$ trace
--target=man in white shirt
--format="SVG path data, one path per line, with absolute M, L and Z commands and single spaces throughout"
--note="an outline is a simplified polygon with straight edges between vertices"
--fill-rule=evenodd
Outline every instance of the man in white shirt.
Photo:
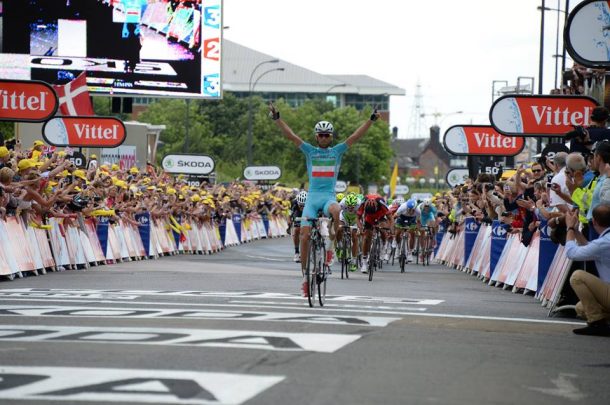
M 549 195 L 550 201 L 550 207 L 555 208 L 562 212 L 566 212 L 569 208 L 569 204 L 571 204 L 570 197 L 569 198 L 570 193 L 566 184 L 566 176 L 565 172 L 567 157 L 567 153 L 563 152 L 559 152 L 553 157 L 553 162 L 555 173 L 551 181 L 551 186 Z
M 593 211 L 592 223 L 600 237 L 590 242 L 577 230 L 579 222 L 577 210 L 567 212 L 565 217 L 567 230 L 566 243 L 566 254 L 569 259 L 577 261 L 595 260 L 599 278 L 582 270 L 575 271 L 570 279 L 570 283 L 580 301 L 576 305 L 577 314 L 587 320 L 587 327 L 573 330 L 574 334 L 601 336 L 610 336 L 610 326 L 608 322 L 610 318 L 610 204 L 601 203 Z

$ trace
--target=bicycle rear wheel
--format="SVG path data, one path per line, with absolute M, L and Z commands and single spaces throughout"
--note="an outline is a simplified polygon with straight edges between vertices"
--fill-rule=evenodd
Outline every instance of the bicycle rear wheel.
M 372 281 L 373 277 L 373 274 L 376 270 L 378 258 L 379 244 L 379 239 L 375 237 L 374 239 L 369 253 L 368 270 L 369 281 Z
M 426 263 L 426 259 L 428 252 L 428 236 L 426 233 L 426 236 L 424 238 L 420 247 L 421 249 L 421 257 L 422 265 L 424 266 L 428 265 Z

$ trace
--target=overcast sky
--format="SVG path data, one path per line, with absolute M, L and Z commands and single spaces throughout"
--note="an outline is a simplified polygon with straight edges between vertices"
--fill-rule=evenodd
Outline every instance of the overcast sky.
M 415 85 L 420 82 L 424 112 L 429 114 L 423 127 L 428 127 L 436 122 L 443 130 L 454 124 L 487 124 L 493 80 L 505 80 L 514 86 L 519 76 L 535 77 L 534 92 L 538 87 L 538 73 L 540 30 L 540 0 L 417 0 L 224 0 L 224 25 L 231 27 L 224 31 L 225 38 L 259 51 L 323 74 L 364 74 L 402 88 L 407 92 L 405 97 L 391 96 L 391 126 L 399 126 L 399 137 L 407 137 L 412 125 Z M 563 13 L 545 12 L 544 93 L 554 87 L 557 14 L 561 15 L 560 30 L 563 26 Z M 546 0 L 546 7 L 563 9 L 565 1 Z M 560 31 L 559 44 L 561 54 L 562 36 Z M 574 7 L 579 1 L 572 0 L 570 7 Z M 566 67 L 573 63 L 568 57 Z M 461 110 L 464 114 L 450 114 Z M 421 135 L 428 135 L 426 128 Z M 443 114 L 435 118 L 434 113 Z

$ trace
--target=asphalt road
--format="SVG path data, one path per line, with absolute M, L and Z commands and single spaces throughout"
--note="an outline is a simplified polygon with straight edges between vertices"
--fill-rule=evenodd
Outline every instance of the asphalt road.
M 610 404 L 610 339 L 572 335 L 572 329 L 584 323 L 574 318 L 547 318 L 547 311 L 535 298 L 489 286 L 470 275 L 438 265 L 427 267 L 409 265 L 405 274 L 398 273 L 398 266 L 385 266 L 370 283 L 364 275 L 354 273 L 349 280 L 341 280 L 337 265 L 329 282 L 327 306 L 311 308 L 299 294 L 300 274 L 288 239 L 273 239 L 230 248 L 214 256 L 176 256 L 114 265 L 0 282 L 0 404 L 154 403 L 165 404 L 515 404 Z

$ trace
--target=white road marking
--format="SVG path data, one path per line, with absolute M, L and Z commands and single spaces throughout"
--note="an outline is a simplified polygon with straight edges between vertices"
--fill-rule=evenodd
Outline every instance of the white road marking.
M 559 397 L 574 401 L 579 401 L 587 397 L 585 394 L 579 390 L 576 386 L 570 379 L 575 379 L 579 376 L 572 374 L 560 373 L 556 379 L 551 379 L 551 381 L 555 386 L 555 388 L 527 387 L 529 389 L 533 391 L 537 391 L 542 393 Z
M 208 372 L 138 369 L 62 367 L 34 367 L 0 366 L 0 399 L 40 401 L 45 400 L 60 401 L 64 403 L 70 401 L 84 401 L 134 403 L 195 404 L 225 404 L 240 405 L 283 380 L 284 376 L 266 376 Z
M 82 327 L 39 325 L 0 325 L 0 341 L 25 342 L 43 342 L 47 343 L 61 341 L 106 344 L 132 344 L 213 347 L 271 350 L 280 351 L 304 351 L 326 353 L 332 353 L 358 340 L 362 335 L 340 334 L 265 332 L 244 330 L 236 330 L 161 328 L 107 327 Z
M 243 256 L 256 259 L 261 259 L 269 261 L 285 262 L 287 259 L 288 258 L 280 259 L 275 259 L 267 257 L 261 256 L 251 255 L 247 255 L 247 254 Z
M 383 313 L 383 310 L 401 310 L 403 309 L 398 307 L 382 306 L 360 305 L 343 305 L 329 304 L 326 302 L 324 306 L 325 310 L 331 308 L 335 311 L 358 312 L 355 310 L 373 310 L 376 312 Z M 271 305 L 282 305 L 286 307 L 302 307 L 302 304 L 296 303 L 290 303 L 275 301 L 266 301 L 230 300 L 229 303 L 249 304 L 248 305 L 254 304 L 267 307 Z M 409 308 L 409 310 L 416 311 L 426 311 L 426 308 Z
M 27 288 L 23 289 L 10 289 L 0 290 L 0 296 L 11 297 L 31 297 L 84 298 L 102 298 L 133 299 L 142 296 L 169 296 L 192 297 L 229 298 L 262 299 L 274 299 L 303 300 L 300 294 L 294 294 L 266 292 L 232 291 L 173 291 L 151 290 L 110 290 L 74 289 L 44 289 Z M 342 295 L 327 295 L 327 301 L 356 302 L 365 302 L 369 303 L 378 302 L 385 304 L 418 305 L 437 305 L 445 300 L 403 298 Z
M 61 317 L 92 317 L 137 319 L 152 318 L 207 319 L 238 320 L 263 321 L 296 322 L 343 325 L 350 325 L 384 327 L 390 323 L 400 319 L 396 317 L 383 317 L 319 314 L 314 312 L 304 313 L 273 312 L 261 311 L 235 311 L 192 309 L 183 308 L 179 309 L 153 308 L 124 308 L 110 307 L 102 308 L 98 307 L 42 306 L 12 305 L 0 305 L 0 316 L 17 316 L 38 317 L 42 316 Z
M 469 319 L 522 322 L 552 324 L 561 324 L 583 326 L 585 323 L 581 321 L 569 321 L 542 319 L 524 318 L 518 318 L 456 314 L 411 312 L 419 308 L 409 308 L 409 311 L 402 311 L 376 310 L 364 311 L 361 309 L 334 309 L 327 311 L 323 308 L 317 307 L 311 310 L 312 314 L 326 314 L 326 312 L 353 312 L 360 313 L 365 312 L 379 314 L 401 316 L 422 316 L 446 318 Z M 184 308 L 195 307 L 215 308 L 216 307 L 242 308 L 245 306 L 252 309 L 252 304 L 214 304 L 168 303 L 163 302 L 162 306 L 179 306 Z M 119 304 L 117 301 L 93 300 L 53 300 L 45 299 L 41 300 L 37 299 L 28 299 L 22 301 L 41 301 L 46 304 L 50 302 L 84 303 L 105 304 Z M 120 304 L 143 305 L 160 305 L 160 302 L 139 302 L 120 302 Z M 284 303 L 280 306 L 260 305 L 266 309 L 287 309 L 288 305 Z M 14 300 L 18 302 L 23 300 Z M 283 315 L 283 312 L 278 313 Z M 294 306 L 298 308 L 301 306 Z

